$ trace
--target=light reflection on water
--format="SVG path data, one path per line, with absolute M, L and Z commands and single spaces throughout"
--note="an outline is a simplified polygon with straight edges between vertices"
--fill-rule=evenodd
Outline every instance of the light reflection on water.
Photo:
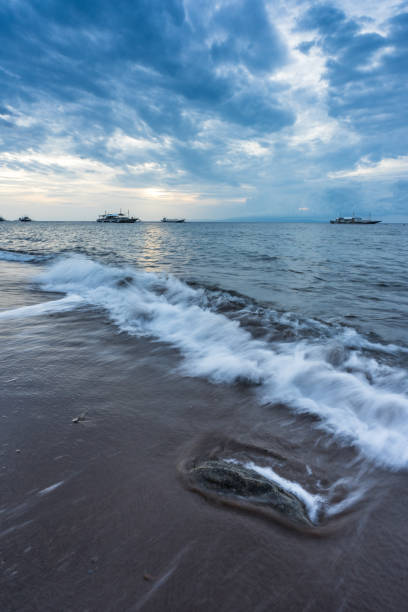
M 107 263 L 135 265 L 148 271 L 171 273 L 188 280 L 237 291 L 258 300 L 273 304 L 278 309 L 298 312 L 305 316 L 350 323 L 381 334 L 389 341 L 407 334 L 405 320 L 408 307 L 408 283 L 405 272 L 408 253 L 407 225 L 385 225 L 346 227 L 327 224 L 269 223 L 188 223 L 182 224 L 142 223 L 131 225 L 109 225 L 92 222 L 74 223 L 37 222 L 29 224 L 0 223 L 0 248 L 45 255 L 78 252 Z

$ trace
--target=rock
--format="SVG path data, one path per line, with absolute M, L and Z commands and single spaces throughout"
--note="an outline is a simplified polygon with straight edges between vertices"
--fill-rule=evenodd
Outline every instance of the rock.
M 127 287 L 131 284 L 133 283 L 133 278 L 129 276 L 127 276 L 117 282 L 117 286 L 122 287 Z
M 231 497 L 268 506 L 292 521 L 308 526 L 312 526 L 303 502 L 297 497 L 277 484 L 254 471 L 239 464 L 227 462 L 223 460 L 208 460 L 196 465 L 189 470 L 189 475 L 194 481 L 198 488 L 215 492 L 221 496 Z

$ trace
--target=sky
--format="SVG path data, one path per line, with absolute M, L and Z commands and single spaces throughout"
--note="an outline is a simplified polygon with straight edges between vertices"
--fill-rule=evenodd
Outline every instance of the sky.
M 117 212 L 121 208 L 149 221 L 179 215 L 191 220 L 262 217 L 329 220 L 332 216 L 356 214 L 391 221 L 408 221 L 408 2 L 349 0 L 328 2 L 261 0 L 0 0 L 0 215 L 10 219 L 26 214 L 38 220 L 93 220 L 105 210 Z

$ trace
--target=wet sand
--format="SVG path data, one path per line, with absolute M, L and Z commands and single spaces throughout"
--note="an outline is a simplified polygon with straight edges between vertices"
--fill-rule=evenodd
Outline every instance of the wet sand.
M 177 352 L 162 344 L 119 334 L 100 312 L 84 311 L 2 323 L 0 327 L 1 359 L 0 440 L 1 532 L 1 561 L 0 609 L 6 611 L 101 611 L 132 610 L 168 611 L 371 610 L 401 610 L 405 608 L 408 565 L 408 531 L 405 520 L 408 498 L 407 475 L 373 468 L 365 473 L 361 483 L 369 486 L 362 500 L 345 514 L 331 519 L 326 533 L 306 534 L 251 511 L 215 503 L 187 489 L 178 468 L 183 459 L 223 446 L 243 445 L 284 456 L 284 474 L 308 481 L 304 465 L 312 465 L 313 473 L 330 482 L 343 474 L 356 476 L 362 470 L 352 451 L 338 447 L 316 428 L 314 419 L 294 416 L 285 407 L 259 406 L 252 387 L 219 385 L 178 375 L 175 369 L 179 362 Z

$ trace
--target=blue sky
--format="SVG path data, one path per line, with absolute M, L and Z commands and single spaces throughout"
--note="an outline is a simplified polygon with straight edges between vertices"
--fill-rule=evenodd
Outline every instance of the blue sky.
M 262 216 L 328 219 L 335 214 L 369 214 L 390 221 L 408 221 L 408 3 L 341 0 L 332 3 L 284 0 L 0 0 L 0 215 L 12 219 L 24 213 L 38 219 L 92 219 L 105 210 L 129 209 L 146 220 L 178 215 L 193 219 Z

